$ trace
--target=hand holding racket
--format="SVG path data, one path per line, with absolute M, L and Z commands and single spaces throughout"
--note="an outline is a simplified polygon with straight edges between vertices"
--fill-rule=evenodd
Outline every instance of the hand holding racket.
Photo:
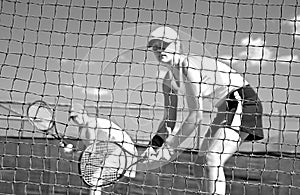
M 174 149 L 170 147 L 170 146 L 165 143 L 164 142 L 163 146 L 162 146 L 157 149 L 155 149 L 152 147 L 151 146 L 146 149 L 143 153 L 143 155 L 144 157 L 149 159 L 149 161 L 170 161 L 175 152 L 174 153 Z

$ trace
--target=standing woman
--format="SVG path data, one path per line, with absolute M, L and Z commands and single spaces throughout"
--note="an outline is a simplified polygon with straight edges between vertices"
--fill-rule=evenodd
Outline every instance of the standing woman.
M 224 170 L 224 165 L 227 161 L 238 149 L 243 142 L 263 139 L 262 118 L 262 106 L 257 94 L 255 91 L 243 77 L 227 65 L 212 58 L 189 54 L 185 56 L 182 52 L 182 46 L 177 32 L 173 28 L 163 26 L 157 28 L 151 33 L 149 38 L 148 47 L 151 48 L 160 64 L 167 67 L 168 71 L 165 76 L 163 84 L 164 104 L 165 111 L 163 119 L 155 135 L 150 142 L 145 154 L 151 156 L 157 156 L 160 148 L 176 148 L 198 127 L 202 119 L 203 101 L 208 102 L 215 108 L 219 109 L 221 105 L 226 105 L 226 113 L 218 113 L 216 117 L 223 116 L 223 121 L 215 133 L 210 141 L 209 148 L 206 155 L 207 174 L 208 178 L 207 186 L 209 194 L 225 194 L 226 188 L 226 184 Z M 176 130 L 176 125 L 177 110 L 178 90 L 184 90 L 189 113 L 182 125 Z M 177 132 L 175 136 L 169 136 L 172 131 Z

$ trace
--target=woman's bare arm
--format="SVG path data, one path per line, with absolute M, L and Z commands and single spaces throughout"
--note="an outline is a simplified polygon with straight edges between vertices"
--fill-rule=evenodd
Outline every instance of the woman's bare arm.
M 164 116 L 159 126 L 156 134 L 152 139 L 150 143 L 151 146 L 157 147 L 161 147 L 169 135 L 169 129 L 173 130 L 175 126 L 176 122 L 177 112 L 177 106 L 178 100 L 176 87 L 173 87 L 173 85 L 171 77 L 169 72 L 168 71 L 166 75 L 164 78 L 162 89 L 163 89 L 164 99 Z

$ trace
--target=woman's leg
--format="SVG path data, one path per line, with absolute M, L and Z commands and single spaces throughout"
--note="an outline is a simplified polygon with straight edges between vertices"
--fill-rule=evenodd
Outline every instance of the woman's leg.
M 218 194 L 223 195 L 226 191 L 226 184 L 224 170 L 224 165 L 226 162 L 238 149 L 243 140 L 249 135 L 243 132 L 238 132 L 232 129 L 228 128 L 219 128 L 216 132 L 213 139 L 212 139 L 206 156 L 207 170 L 208 181 L 207 182 L 208 192 L 211 194 Z

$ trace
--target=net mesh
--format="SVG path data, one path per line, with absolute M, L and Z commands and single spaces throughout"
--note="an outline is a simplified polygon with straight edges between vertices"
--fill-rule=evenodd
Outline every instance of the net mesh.
M 300 124 L 299 116 L 300 74 L 299 57 L 300 23 L 299 2 L 295 0 L 288 1 L 278 0 L 227 1 L 207 0 L 199 1 L 167 0 L 161 1 L 147 0 L 118 1 L 108 0 L 94 1 L 80 0 L 76 1 L 66 0 L 1 0 L 0 5 L 0 172 L 0 194 L 67 194 L 88 194 L 91 189 L 84 183 L 79 173 L 79 153 L 67 152 L 59 146 L 59 141 L 33 127 L 26 118 L 26 110 L 29 104 L 36 100 L 43 100 L 52 106 L 56 105 L 56 126 L 61 135 L 67 135 L 70 142 L 76 147 L 84 148 L 85 132 L 78 131 L 77 126 L 68 120 L 71 104 L 83 105 L 90 116 L 107 118 L 115 122 L 130 135 L 134 142 L 145 144 L 153 137 L 164 115 L 162 83 L 167 69 L 159 64 L 151 51 L 146 47 L 150 34 L 157 26 L 168 26 L 178 31 L 184 53 L 209 57 L 224 62 L 246 78 L 258 94 L 263 104 L 263 128 L 265 136 L 263 140 L 243 143 L 238 151 L 224 166 L 226 178 L 226 193 L 231 194 L 300 194 L 299 134 Z M 92 189 L 111 194 L 195 194 L 205 191 L 203 187 L 207 179 L 204 173 L 206 165 L 204 156 L 209 151 L 202 134 L 211 124 L 216 113 L 210 104 L 205 104 L 202 124 L 198 131 L 194 131 L 179 147 L 181 151 L 172 162 L 154 170 L 138 172 L 134 178 L 124 178 L 111 187 L 100 189 Z M 189 113 L 184 92 L 179 92 L 178 97 L 178 109 L 176 122 L 182 123 Z M 207 137 L 210 138 L 212 132 L 208 131 Z

